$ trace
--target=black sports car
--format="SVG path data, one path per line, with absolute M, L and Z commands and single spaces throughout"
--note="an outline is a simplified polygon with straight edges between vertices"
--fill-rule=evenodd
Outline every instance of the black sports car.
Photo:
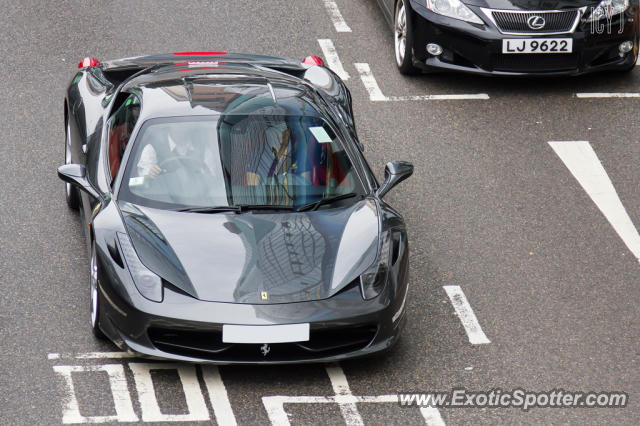
M 379 186 L 363 156 L 353 120 L 350 93 L 342 81 L 315 56 L 300 62 L 272 57 L 214 52 L 189 52 L 121 59 L 101 63 L 94 58 L 83 59 L 63 101 L 66 131 L 65 164 L 58 169 L 58 176 L 66 182 L 66 199 L 71 208 L 80 208 L 90 260 L 91 325 L 97 337 L 105 335 L 123 349 L 148 356 L 200 362 L 265 363 L 328 361 L 385 351 L 394 344 L 403 326 L 408 274 L 408 241 L 403 218 L 381 199 L 387 191 L 414 172 L 412 164 L 404 162 L 387 163 L 384 183 Z
M 633 69 L 638 57 L 639 22 L 640 18 L 638 1 L 632 0 L 377 0 L 394 33 L 396 63 L 401 74 L 410 74 L 420 71 L 446 70 L 495 75 L 571 75 L 608 70 L 629 71 Z

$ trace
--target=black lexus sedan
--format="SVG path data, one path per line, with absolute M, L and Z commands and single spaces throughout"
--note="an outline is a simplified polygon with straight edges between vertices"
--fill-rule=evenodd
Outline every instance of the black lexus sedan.
M 639 7 L 637 0 L 377 0 L 394 33 L 396 65 L 402 74 L 411 74 L 421 71 L 449 70 L 492 75 L 573 75 L 608 70 L 629 71 L 633 69 L 638 57 Z
M 182 52 L 109 61 L 84 58 L 69 87 L 64 102 L 66 164 L 58 168 L 58 176 L 65 181 L 68 206 L 80 210 L 89 258 L 87 289 L 90 295 L 90 323 L 95 336 L 107 337 L 122 349 L 146 356 L 197 362 L 240 363 L 277 363 L 327 361 L 383 352 L 394 345 L 404 324 L 408 274 L 408 239 L 403 218 L 381 198 L 393 187 L 413 173 L 413 165 L 403 162 L 387 163 L 384 182 L 379 185 L 363 156 L 353 120 L 350 94 L 343 82 L 315 56 L 301 62 L 272 57 L 214 52 Z

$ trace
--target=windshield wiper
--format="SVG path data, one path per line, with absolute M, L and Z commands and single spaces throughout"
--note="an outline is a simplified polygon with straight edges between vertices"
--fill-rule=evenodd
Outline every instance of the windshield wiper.
M 214 206 L 212 207 L 191 207 L 181 208 L 174 211 L 181 212 L 190 212 L 205 213 L 228 212 L 230 211 L 235 212 L 241 212 L 241 206 Z
M 239 204 L 241 205 L 224 206 L 202 207 L 188 207 L 175 210 L 181 212 L 214 213 L 221 212 L 233 212 L 240 213 L 252 210 L 293 210 L 293 206 L 277 205 L 257 205 Z
M 325 198 L 311 203 L 306 204 L 302 206 L 297 209 L 298 212 L 303 211 L 308 211 L 306 210 L 314 211 L 318 209 L 321 205 L 330 204 L 334 202 L 350 198 L 359 196 L 360 194 L 355 193 L 351 192 L 353 193 L 348 193 L 334 196 Z

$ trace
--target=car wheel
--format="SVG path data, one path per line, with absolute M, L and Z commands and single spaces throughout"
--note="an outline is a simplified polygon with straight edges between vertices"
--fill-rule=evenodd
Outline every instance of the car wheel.
M 409 18 L 409 8 L 406 0 L 399 0 L 396 5 L 394 16 L 394 41 L 396 64 L 401 74 L 409 75 L 414 74 L 418 71 L 413 65 L 413 35 L 411 25 L 411 21 Z
M 90 269 L 90 299 L 91 325 L 94 336 L 100 339 L 104 339 L 105 337 L 99 326 L 100 302 L 98 283 L 98 273 L 95 242 L 92 242 L 91 250 Z
M 69 183 L 65 182 L 65 196 L 67 204 L 71 209 L 76 210 L 79 208 L 79 204 L 80 198 L 78 190 Z M 70 125 L 68 120 L 67 120 L 65 132 L 65 164 L 71 164 L 71 146 Z

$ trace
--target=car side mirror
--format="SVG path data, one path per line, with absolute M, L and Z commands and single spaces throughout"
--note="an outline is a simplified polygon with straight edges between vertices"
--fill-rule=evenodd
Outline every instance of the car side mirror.
M 397 161 L 395 162 L 389 162 L 385 167 L 385 179 L 381 186 L 377 190 L 376 194 L 378 198 L 381 198 L 394 187 L 398 184 L 412 175 L 414 168 L 412 163 L 403 161 Z
M 99 195 L 91 185 L 86 177 L 86 171 L 85 166 L 78 164 L 66 164 L 58 167 L 58 177 L 62 180 L 87 193 L 95 198 L 99 198 Z

